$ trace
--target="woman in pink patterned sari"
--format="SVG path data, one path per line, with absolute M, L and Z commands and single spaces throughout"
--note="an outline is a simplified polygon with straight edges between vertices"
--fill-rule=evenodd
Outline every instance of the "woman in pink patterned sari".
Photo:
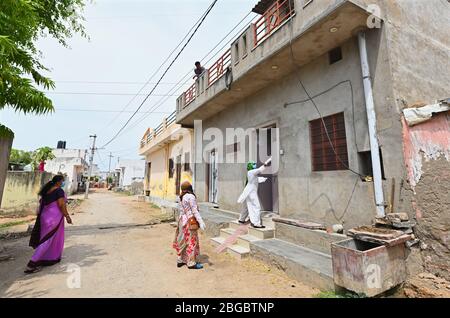
M 30 274 L 39 271 L 42 266 L 50 266 L 60 262 L 62 256 L 64 245 L 64 218 L 69 224 L 73 223 L 67 211 L 66 202 L 66 197 L 63 189 L 64 185 L 64 177 L 58 174 L 39 191 L 40 198 L 40 206 L 35 225 L 33 229 L 30 241 L 30 246 L 36 249 L 24 273 Z
M 177 252 L 178 259 L 177 260 L 177 267 L 181 267 L 187 265 L 189 269 L 202 269 L 203 267 L 200 263 L 196 262 L 200 252 L 198 233 L 198 230 L 191 229 L 189 219 L 193 216 L 197 221 L 201 229 L 205 230 L 205 224 L 199 212 L 195 195 L 193 191 L 192 186 L 189 182 L 184 182 L 181 186 L 182 192 L 180 196 L 180 215 L 177 229 L 174 241 L 173 246 Z

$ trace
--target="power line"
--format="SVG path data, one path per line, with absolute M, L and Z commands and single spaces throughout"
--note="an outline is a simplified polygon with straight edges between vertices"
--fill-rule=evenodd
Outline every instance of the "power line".
M 118 113 L 122 111 L 109 110 L 105 109 L 79 109 L 59 108 L 55 108 L 56 111 L 65 112 L 89 112 L 108 113 Z M 160 111 L 162 112 L 152 112 L 155 114 L 171 114 L 171 112 L 166 112 Z M 124 113 L 133 113 L 133 111 L 124 111 Z M 138 113 L 148 113 L 150 112 L 146 112 L 142 111 Z
M 202 15 L 189 30 L 183 38 L 179 43 L 170 53 L 167 57 L 154 73 L 151 76 L 134 97 L 127 103 L 123 109 L 124 110 L 126 110 L 136 98 L 145 88 L 157 74 L 162 68 L 170 58 L 182 44 L 192 31 L 206 16 L 205 15 L 207 11 L 209 14 L 209 7 L 206 12 L 202 14 Z M 118 119 L 121 114 L 119 114 L 103 128 L 103 130 L 109 127 L 112 123 Z M 162 80 L 161 80 L 154 84 L 154 85 L 158 86 Z
M 156 89 L 158 85 L 163 79 L 168 72 L 179 57 L 190 42 L 201 26 L 206 19 L 206 18 L 219 0 L 214 0 L 213 2 L 207 10 L 205 14 L 200 22 L 187 41 L 166 69 L 156 84 L 134 113 L 127 121 L 119 130 L 114 137 L 109 140 L 103 147 L 105 147 L 114 141 L 117 137 L 128 125 L 147 100 L 152 94 Z
M 128 129 L 128 131 L 134 128 L 138 125 L 150 115 L 155 110 L 162 106 L 170 98 L 168 97 L 166 98 L 162 98 L 157 102 L 153 105 L 147 113 L 148 115 L 143 116 L 135 122 L 133 126 Z M 216 45 L 216 46 L 207 53 L 201 60 L 205 59 L 224 41 L 245 21 L 252 12 L 251 11 L 235 25 Z M 166 94 L 171 94 L 172 92 L 177 91 L 189 82 L 191 78 L 190 77 L 191 71 L 188 71 L 182 78 L 179 82 L 175 84 Z M 203 63 L 206 64 L 210 62 L 214 58 L 231 42 L 249 26 L 247 22 L 244 27 L 237 32 L 213 55 L 212 54 L 211 58 L 207 61 Z M 184 79 L 185 83 L 181 83 Z M 254 18 L 252 16 L 251 22 Z
M 46 91 L 43 93 L 47 94 L 58 95 L 84 95 L 105 96 L 147 96 L 147 94 L 124 93 L 108 93 L 88 92 L 60 92 Z M 177 95 L 158 94 L 154 94 L 151 96 L 162 97 L 171 96 L 175 96 Z
M 77 81 L 63 80 L 59 81 L 57 80 L 53 82 L 59 83 L 70 84 L 93 84 L 122 85 L 137 85 L 148 84 L 145 82 L 136 82 L 116 81 Z M 160 85 L 172 85 L 176 83 L 168 82 L 161 82 Z M 147 83 L 150 84 L 157 84 L 155 83 Z

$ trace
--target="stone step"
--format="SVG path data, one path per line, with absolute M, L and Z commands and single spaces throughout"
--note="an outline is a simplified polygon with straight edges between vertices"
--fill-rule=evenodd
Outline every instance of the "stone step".
M 269 239 L 274 237 L 274 229 L 269 227 L 267 227 L 263 229 L 257 229 L 250 227 L 249 228 L 249 234 L 262 240 Z
M 220 233 L 220 237 L 228 238 L 229 237 L 235 234 L 236 230 L 237 229 L 229 228 L 223 228 L 225 229 L 221 229 Z M 244 235 L 248 234 L 248 229 L 245 231 L 238 232 L 242 234 L 239 235 Z
M 242 235 L 237 238 L 237 240 L 236 244 L 243 247 L 250 249 L 251 243 L 253 243 L 260 240 L 260 239 L 256 237 L 249 234 L 245 234 L 247 235 Z
M 321 290 L 334 290 L 332 263 L 331 256 L 303 247 L 277 239 L 268 239 L 252 242 L 250 248 L 252 256 L 265 262 L 269 265 L 273 265 L 285 271 L 287 275 L 294 279 Z
M 308 248 L 314 250 L 327 254 L 331 255 L 331 243 L 342 241 L 348 238 L 346 235 L 332 233 L 328 233 L 324 231 L 308 229 L 283 223 L 275 222 L 275 238 L 284 241 Z
M 266 228 L 262 229 L 257 229 L 253 228 L 249 225 L 247 225 L 248 227 L 248 234 L 249 234 L 259 239 L 264 239 L 273 238 L 274 236 L 274 228 L 272 227 L 267 226 Z M 242 223 L 241 225 L 238 221 L 233 221 L 229 223 L 229 228 L 235 230 L 242 227 Z
M 238 236 L 237 236 L 235 244 L 239 245 L 246 248 L 250 248 L 250 243 L 253 242 L 260 240 L 260 238 L 258 238 L 252 235 L 248 234 L 247 230 L 245 233 Z M 220 237 L 222 237 L 225 239 L 229 237 L 234 234 L 236 230 L 232 228 L 225 228 L 227 229 L 222 229 L 221 232 Z
M 229 246 L 225 249 L 227 253 L 234 257 L 238 259 L 242 259 L 248 257 L 250 254 L 250 249 L 239 245 L 234 244 Z M 210 240 L 213 245 L 217 247 L 223 245 L 226 239 L 227 238 L 221 237 L 214 237 L 216 238 L 211 238 Z

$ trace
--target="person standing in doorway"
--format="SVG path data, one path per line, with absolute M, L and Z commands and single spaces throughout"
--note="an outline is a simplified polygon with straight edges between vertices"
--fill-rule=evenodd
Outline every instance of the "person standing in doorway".
M 263 183 L 267 181 L 267 178 L 260 177 L 269 165 L 272 159 L 270 158 L 260 168 L 256 168 L 256 162 L 249 162 L 247 165 L 247 182 L 243 192 L 242 193 L 237 202 L 241 204 L 245 202 L 245 205 L 239 219 L 239 223 L 245 224 L 248 216 L 250 217 L 251 226 L 255 228 L 265 228 L 261 221 L 261 207 L 260 202 L 258 196 L 258 189 L 259 183 Z
M 181 186 L 181 193 L 179 202 L 180 206 L 180 215 L 173 245 L 177 253 L 178 258 L 177 263 L 178 268 L 187 265 L 189 269 L 201 269 L 204 267 L 196 261 L 200 253 L 200 250 L 198 232 L 199 227 L 200 229 L 205 230 L 205 224 L 199 212 L 196 198 L 192 186 L 189 182 L 183 182 Z
M 50 266 L 60 262 L 61 260 L 64 247 L 64 219 L 68 224 L 72 224 L 72 221 L 67 210 L 66 197 L 64 190 L 64 176 L 60 175 L 56 175 L 53 179 L 43 186 L 39 193 L 40 198 L 38 214 L 31 236 L 29 245 L 35 249 L 34 253 L 26 268 L 25 273 L 30 274 L 34 273 L 40 270 L 42 266 Z

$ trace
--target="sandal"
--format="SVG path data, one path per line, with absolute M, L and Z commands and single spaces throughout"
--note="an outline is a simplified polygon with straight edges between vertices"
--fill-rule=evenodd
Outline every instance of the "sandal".
M 197 263 L 193 266 L 188 267 L 190 266 L 187 267 L 190 269 L 198 269 L 196 270 L 200 269 L 203 269 L 203 265 L 202 265 L 198 263 Z
M 264 229 L 267 228 L 263 225 L 259 226 L 254 226 L 256 225 L 251 224 L 252 227 L 256 229 Z
M 24 272 L 26 274 L 33 274 L 38 272 L 42 269 L 39 267 L 32 268 L 28 267 L 27 268 Z
M 185 263 L 177 263 L 177 268 L 180 268 L 184 266 L 185 265 L 187 264 Z

